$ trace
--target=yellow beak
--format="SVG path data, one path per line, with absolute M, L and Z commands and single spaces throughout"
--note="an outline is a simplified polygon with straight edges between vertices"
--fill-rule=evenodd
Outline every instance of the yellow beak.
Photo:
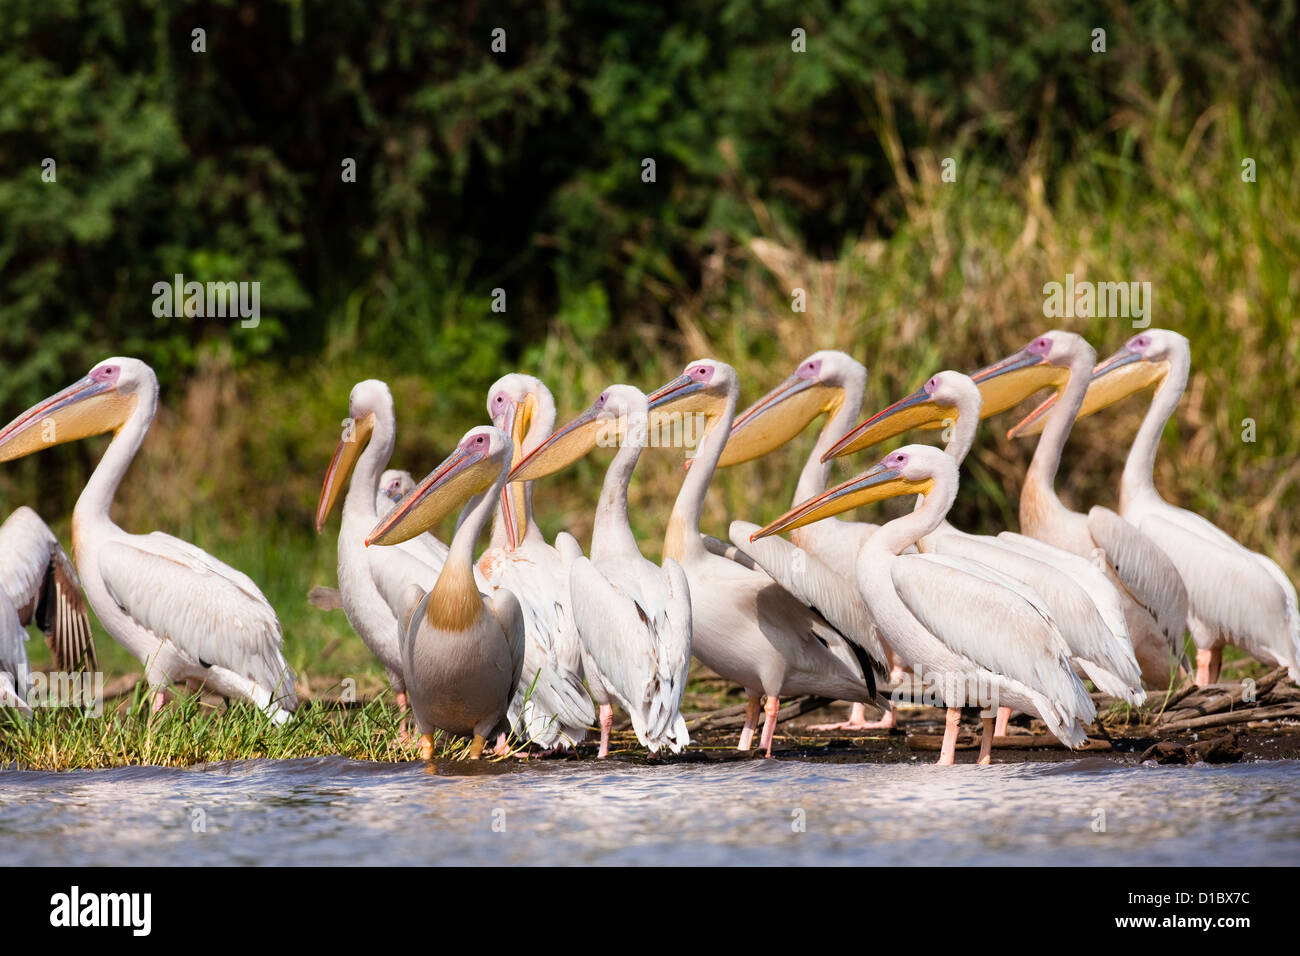
M 982 420 L 1013 407 L 1030 395 L 1046 387 L 1063 387 L 1069 378 L 1069 369 L 1049 364 L 1044 357 L 1030 352 L 1026 349 L 970 375 L 980 390 L 982 399 L 980 416 Z
M 515 549 L 528 531 L 527 506 L 527 489 L 523 484 L 511 480 L 501 491 L 500 507 L 507 534 L 510 549 Z M 536 400 L 534 394 L 528 393 L 521 402 L 512 403 L 503 423 L 496 424 L 511 437 L 513 448 L 512 466 L 516 466 L 522 461 L 524 441 L 536 413 Z
M 1168 373 L 1170 367 L 1166 361 L 1150 361 L 1142 358 L 1139 353 L 1124 348 L 1094 368 L 1076 421 L 1112 405 L 1133 394 L 1159 385 Z M 1049 412 L 1059 400 L 1058 393 L 1051 396 L 1007 432 L 1009 438 L 1039 435 L 1045 426 Z
M 120 429 L 135 409 L 137 400 L 134 395 L 127 396 L 117 391 L 116 386 L 103 383 L 87 376 L 22 413 L 0 431 L 0 462 L 16 459 L 53 446 Z
M 324 479 L 316 513 L 316 531 L 320 533 L 343 487 L 347 481 L 362 451 L 366 446 L 374 428 L 374 412 L 368 412 L 357 419 L 350 419 L 344 425 L 342 433 Z
M 394 545 L 413 538 L 435 526 L 460 509 L 472 498 L 489 490 L 500 472 L 499 464 L 481 452 L 467 452 L 458 447 L 449 457 L 397 503 L 393 510 L 373 528 L 366 540 L 366 545 Z
M 933 429 L 941 427 L 946 422 L 955 421 L 957 413 L 954 407 L 937 403 L 923 387 L 858 425 L 821 457 L 823 462 L 867 448 L 913 429 Z
M 843 390 L 797 375 L 792 375 L 740 415 L 733 424 L 727 444 L 717 466 L 726 467 L 750 461 L 766 455 L 790 441 L 803 431 L 811 422 L 824 413 L 834 414 L 843 402 Z
M 610 415 L 603 416 L 594 407 L 555 432 L 543 443 L 516 463 L 508 478 L 512 482 L 532 481 L 552 474 L 572 464 L 591 452 L 599 443 L 613 444 L 617 437 L 618 422 Z
M 792 530 L 868 503 L 903 495 L 929 493 L 935 483 L 929 478 L 919 481 L 904 478 L 897 470 L 887 468 L 881 462 L 871 469 L 832 488 L 822 494 L 802 503 L 751 536 L 751 540 Z

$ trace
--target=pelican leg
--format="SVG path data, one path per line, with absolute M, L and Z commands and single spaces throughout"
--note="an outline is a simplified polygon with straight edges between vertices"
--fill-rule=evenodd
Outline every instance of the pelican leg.
M 1205 686 L 1218 682 L 1222 659 L 1222 647 L 1209 650 L 1197 650 L 1197 670 L 1196 683 L 1200 686 Z
M 885 711 L 881 719 L 874 721 L 867 721 L 865 704 L 859 702 L 853 704 L 850 716 L 847 721 L 827 724 L 812 725 L 807 729 L 819 731 L 864 730 L 885 730 L 894 728 L 896 724 L 896 712 L 892 703 Z
M 770 759 L 772 755 L 771 747 L 780 707 L 779 698 L 774 695 L 768 695 L 764 706 L 765 712 L 765 719 L 760 744 L 764 751 L 764 756 Z
M 483 735 L 475 734 L 472 741 L 469 755 L 469 759 L 475 760 L 479 759 L 484 748 L 486 741 Z
M 747 700 L 745 722 L 740 735 L 737 750 L 742 751 L 749 751 L 757 721 L 760 699 L 756 696 L 751 696 Z
M 979 765 L 991 765 L 991 750 L 994 733 L 994 717 L 982 717 L 982 724 L 983 730 L 978 761 Z M 999 718 L 1003 709 L 999 708 Z
M 408 742 L 410 738 L 408 725 L 409 715 L 407 708 L 407 696 L 405 692 L 399 692 L 396 696 L 396 703 L 399 709 L 402 713 L 398 731 L 398 742 L 403 744 Z
M 994 732 L 995 736 L 1004 736 L 1006 735 L 1012 708 L 1003 706 L 998 708 L 996 719 L 996 723 Z
M 608 757 L 609 739 L 612 727 L 613 717 L 612 705 L 608 703 L 600 704 L 599 717 L 601 737 L 598 758 L 602 759 Z
M 948 708 L 946 713 L 945 730 L 940 756 L 937 765 L 944 766 L 954 765 L 955 757 L 955 746 L 960 724 L 961 712 L 959 708 Z
M 419 744 L 419 759 L 426 761 L 432 761 L 434 745 L 432 734 L 423 734 L 420 739 Z
M 150 705 L 150 712 L 151 718 L 161 712 L 166 702 L 167 698 L 166 691 L 162 688 L 157 688 L 151 696 Z

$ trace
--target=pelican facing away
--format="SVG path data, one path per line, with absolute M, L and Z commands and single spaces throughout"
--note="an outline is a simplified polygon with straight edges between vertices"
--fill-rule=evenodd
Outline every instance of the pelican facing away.
M 675 414 L 705 416 L 705 429 L 670 516 L 662 554 L 681 563 L 688 579 L 692 609 L 692 648 L 695 656 L 720 676 L 742 685 L 749 699 L 738 749 L 750 749 L 761 696 L 766 695 L 765 720 L 760 744 L 769 758 L 781 695 L 816 694 L 849 701 L 871 701 L 875 696 L 876 672 L 883 673 L 884 650 L 867 635 L 864 647 L 831 625 L 826 617 L 790 592 L 760 568 L 709 550 L 699 528 L 707 488 L 729 437 L 738 394 L 737 374 L 728 364 L 705 359 L 689 364 L 683 374 L 648 396 L 653 422 Z
M 164 687 L 176 681 L 205 686 L 214 693 L 251 702 L 281 724 L 296 705 L 294 676 L 281 652 L 281 629 L 273 609 L 251 579 L 187 542 L 159 532 L 143 535 L 129 534 L 112 523 L 109 511 L 114 494 L 145 437 L 158 407 L 158 384 L 151 367 L 136 359 L 117 357 L 98 363 L 85 377 L 21 414 L 0 432 L 0 461 L 14 460 L 49 446 L 112 431 L 115 435 L 76 503 L 72 520 L 73 554 L 88 603 L 108 633 L 144 664 L 144 678 L 153 691 L 153 709 L 162 707 Z
M 886 523 L 865 542 L 856 562 L 858 586 L 884 638 L 916 674 L 937 689 L 949 711 L 939 764 L 952 764 L 962 705 L 975 702 L 986 708 L 1007 706 L 1037 714 L 1063 743 L 1076 748 L 1086 741 L 1084 726 L 1096 717 L 1091 699 L 1071 669 L 1068 647 L 1049 616 L 1010 581 L 974 562 L 947 555 L 905 555 L 902 551 L 936 529 L 955 500 L 958 482 L 957 465 L 951 456 L 931 446 L 908 445 L 889 455 L 875 467 L 806 502 L 755 533 L 756 538 L 777 533 L 871 502 L 909 493 L 925 496 L 917 510 Z M 985 716 L 979 763 L 990 762 L 994 718 Z
M 1154 542 L 1176 567 L 1188 591 L 1188 626 L 1197 648 L 1197 683 L 1204 685 L 1218 680 L 1223 645 L 1232 644 L 1271 666 L 1287 666 L 1291 679 L 1300 682 L 1300 615 L 1295 587 L 1273 560 L 1243 546 L 1199 515 L 1166 502 L 1155 487 L 1153 473 L 1160 436 L 1182 397 L 1190 370 L 1190 348 L 1186 338 L 1170 330 L 1150 329 L 1130 339 L 1122 349 L 1095 369 L 1077 417 L 1084 417 L 1139 391 L 1154 388 L 1153 398 L 1127 457 L 1120 484 L 1120 514 Z M 1037 434 L 1056 399 L 1054 395 L 1011 431 L 1012 435 Z
M 446 561 L 431 590 L 422 595 L 411 586 L 414 610 L 403 636 L 402 657 L 410 704 L 421 730 L 421 759 L 432 758 L 435 730 L 472 738 L 470 757 L 479 758 L 487 736 L 509 730 L 507 710 L 524 666 L 524 621 L 519 603 L 511 592 L 499 587 L 488 596 L 480 593 L 474 572 L 473 550 L 491 516 L 511 465 L 512 443 L 505 433 L 489 425 L 467 431 L 455 451 L 374 527 L 365 545 L 394 545 L 426 531 L 463 506 Z
M 402 670 L 400 631 L 412 608 L 402 606 L 413 583 L 425 592 L 432 587 L 445 559 L 445 550 L 430 549 L 423 556 L 397 548 L 367 549 L 364 539 L 382 515 L 389 513 L 393 503 L 383 496 L 382 471 L 390 459 L 395 442 L 395 415 L 391 392 L 384 382 L 372 379 L 357 383 L 350 392 L 348 418 L 324 479 L 316 516 L 316 530 L 321 533 L 344 485 L 351 478 L 343 504 L 338 543 L 337 571 L 340 601 L 350 624 L 385 669 L 399 708 L 406 708 L 407 696 Z M 381 499 L 387 505 L 379 510 Z
M 533 520 L 531 483 L 510 482 L 501 490 L 499 507 L 493 520 L 490 546 L 479 559 L 478 569 L 490 587 L 507 589 L 517 598 L 524 618 L 526 636 L 524 669 L 510 707 L 510 723 L 526 740 L 547 749 L 564 749 L 582 740 L 595 717 L 591 699 L 583 684 L 582 649 L 570 606 L 569 586 L 561 555 L 545 539 Z M 557 415 L 550 390 L 534 376 L 514 373 L 501 377 L 489 390 L 487 405 L 493 424 L 512 438 L 514 466 L 552 433 Z
M 1060 393 L 1060 403 L 1048 414 L 1045 428 L 1034 453 L 1022 489 L 1019 510 L 1021 529 L 1028 536 L 1101 563 L 1124 599 L 1125 621 L 1144 680 L 1152 687 L 1165 688 L 1177 672 L 1187 615 L 1187 591 L 1175 566 L 1153 541 L 1114 511 L 1095 505 L 1086 515 L 1067 508 L 1055 494 L 1055 479 L 1074 418 L 1083 400 L 1095 360 L 1095 350 L 1078 334 L 1056 330 L 1041 335 L 1019 352 L 972 375 L 983 396 L 982 418 L 1001 412 L 1043 388 L 1051 386 Z
M 922 553 L 955 555 L 988 566 L 1030 587 L 1051 613 L 1069 648 L 1074 665 L 1103 692 L 1138 706 L 1145 700 L 1139 669 L 1125 623 L 1121 595 L 1098 568 L 1082 557 L 1023 536 L 1005 532 L 996 537 L 963 533 L 944 518 L 934 530 L 920 539 L 917 546 Z M 831 457 L 847 454 L 891 438 L 912 428 L 948 426 L 950 436 L 944 449 L 960 466 L 971 449 L 980 418 L 982 399 L 978 386 L 966 375 L 947 369 L 932 376 L 920 389 L 859 425 L 826 454 Z M 999 712 L 996 734 L 1005 733 L 1007 711 Z
M 800 363 L 792 375 L 735 419 L 718 467 L 726 467 L 760 458 L 787 443 L 823 414 L 827 419 L 799 476 L 793 503 L 804 501 L 825 491 L 831 468 L 826 452 L 844 437 L 860 412 L 867 376 L 866 367 L 842 351 L 827 350 L 815 352 Z M 822 578 L 815 585 L 823 591 L 830 586 L 843 591 L 843 602 L 851 607 L 858 627 L 874 627 L 852 579 L 852 565 L 862 545 L 877 526 L 833 517 L 795 530 L 788 541 L 775 537 L 757 547 L 749 538 L 755 527 L 746 522 L 733 522 L 728 532 L 733 546 L 745 552 L 788 588 L 794 584 L 785 580 L 763 553 L 781 553 L 784 565 L 803 568 L 798 579 L 810 584 L 809 576 Z M 881 720 L 867 721 L 864 703 L 854 702 L 848 721 L 812 726 L 812 730 L 863 730 L 892 728 L 896 722 L 892 705 Z M 848 634 L 855 624 L 830 617 L 832 623 Z M 814 602 L 823 613 L 829 614 L 827 601 Z M 901 678 L 901 669 L 895 665 L 890 679 Z M 887 645 L 882 648 L 891 663 L 896 663 Z
M 626 497 L 632 473 L 648 438 L 648 402 L 643 393 L 629 385 L 610 385 L 589 410 L 555 433 L 523 459 L 510 476 L 512 481 L 528 481 L 560 469 L 588 454 L 598 444 L 619 446 L 604 479 L 593 525 L 590 559 L 583 557 L 576 541 L 564 533 L 556 541 L 566 560 L 573 613 L 584 648 L 584 671 L 600 710 L 600 757 L 607 756 L 613 699 L 628 712 L 639 741 L 653 754 L 665 746 L 677 754 L 689 743 L 689 733 L 679 708 L 689 673 L 691 654 L 691 601 L 685 573 L 675 559 L 665 558 L 662 569 L 642 556 L 630 527 Z

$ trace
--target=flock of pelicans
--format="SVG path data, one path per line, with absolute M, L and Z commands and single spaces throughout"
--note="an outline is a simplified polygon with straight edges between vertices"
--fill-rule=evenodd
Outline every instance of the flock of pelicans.
M 857 425 L 867 370 L 844 352 L 819 351 L 739 417 L 737 375 L 725 363 L 702 359 L 650 394 L 613 384 L 581 415 L 557 430 L 554 401 L 541 381 L 524 374 L 505 375 L 488 392 L 489 426 L 472 427 L 441 465 L 417 484 L 405 472 L 385 471 L 395 442 L 394 400 L 383 381 L 356 384 L 343 434 L 325 477 L 315 522 L 320 531 L 346 485 L 338 544 L 339 599 L 353 628 L 384 665 L 400 705 L 413 711 L 427 759 L 437 731 L 472 738 L 473 757 L 491 740 L 504 752 L 513 738 L 544 749 L 572 747 L 599 718 L 601 756 L 606 756 L 615 702 L 626 711 L 642 746 L 679 752 L 690 740 L 680 707 L 692 655 L 749 696 L 739 749 L 750 749 L 764 698 L 760 746 L 769 757 L 781 696 L 815 694 L 854 703 L 846 728 L 892 727 L 895 715 L 876 687 L 908 671 L 937 690 L 949 714 L 939 763 L 952 763 L 961 705 L 984 706 L 981 763 L 1011 710 L 1037 715 L 1065 745 L 1080 746 L 1096 710 L 1082 679 L 1114 698 L 1140 704 L 1148 687 L 1163 689 L 1188 665 L 1180 647 L 1189 629 L 1197 649 L 1196 680 L 1214 682 L 1226 643 L 1300 678 L 1300 619 L 1295 588 L 1273 561 L 1247 549 L 1203 518 L 1163 500 L 1152 480 L 1159 439 L 1185 388 L 1191 359 L 1185 337 L 1149 329 L 1098 366 L 1094 349 L 1076 333 L 1047 332 L 1013 355 L 970 375 L 939 371 L 917 391 Z M 155 711 L 176 681 L 251 702 L 279 723 L 288 719 L 297 701 L 275 613 L 252 579 L 166 533 L 128 534 L 110 521 L 110 504 L 157 411 L 157 377 L 138 359 L 112 358 L 0 429 L 0 462 L 105 431 L 115 435 L 76 504 L 72 520 L 74 567 L 36 514 L 22 507 L 0 529 L 0 703 L 23 708 L 27 677 L 23 626 L 34 617 L 45 628 L 60 667 L 93 655 L 86 603 L 108 633 L 143 663 Z M 1052 395 L 1009 434 L 1041 434 L 1020 494 L 1020 533 L 968 535 L 945 520 L 980 422 L 1047 388 Z M 768 455 L 823 415 L 827 419 L 798 483 L 794 508 L 764 527 L 733 521 L 727 543 L 700 533 L 702 508 L 714 471 Z M 1148 388 L 1155 391 L 1122 470 L 1118 513 L 1100 506 L 1073 512 L 1054 493 L 1055 478 L 1073 421 Z M 643 557 L 629 523 L 626 491 L 650 429 L 670 415 L 706 422 L 666 527 L 660 566 Z M 547 543 L 533 520 L 533 484 L 605 445 L 618 446 L 599 493 L 588 553 L 566 532 Z M 943 427 L 946 448 L 907 444 L 857 476 L 828 489 L 831 461 L 907 431 Z M 914 510 L 879 527 L 832 517 L 862 504 L 900 495 L 919 496 Z M 449 546 L 429 532 L 456 511 L 460 517 Z M 490 522 L 490 547 L 475 561 L 476 545 Z M 884 717 L 867 722 L 867 703 L 881 704 Z

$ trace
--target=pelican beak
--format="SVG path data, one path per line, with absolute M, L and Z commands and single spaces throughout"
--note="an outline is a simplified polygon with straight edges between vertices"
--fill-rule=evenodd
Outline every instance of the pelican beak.
M 1169 365 L 1164 361 L 1149 361 L 1138 352 L 1125 347 L 1094 368 L 1076 421 L 1112 405 L 1135 393 L 1160 384 L 1168 373 Z M 1008 439 L 1040 434 L 1046 423 L 1047 414 L 1059 399 L 1059 392 L 1052 395 L 1008 431 Z
M 447 517 L 460 509 L 474 496 L 489 491 L 500 469 L 482 452 L 467 452 L 458 447 L 450 456 L 396 504 L 392 511 L 371 530 L 364 544 L 394 545 L 415 537 L 440 523 Z
M 791 376 L 740 415 L 732 425 L 727 444 L 718 463 L 718 467 L 727 467 L 762 457 L 792 440 L 820 415 L 837 411 L 843 400 L 843 390 L 796 374 Z
M 527 532 L 527 487 L 512 480 L 502 488 L 500 506 L 510 549 L 514 551 Z M 533 394 L 527 393 L 522 401 L 511 403 L 502 421 L 494 423 L 511 438 L 514 450 L 512 465 L 517 467 L 523 459 L 524 441 L 536 412 L 536 400 Z
M 618 424 L 611 414 L 602 414 L 601 410 L 594 406 L 552 434 L 548 439 L 517 462 L 509 476 L 509 481 L 532 481 L 552 474 L 574 463 L 589 453 L 599 444 L 614 444 L 610 439 L 616 437 Z
M 316 530 L 320 534 L 343 487 L 347 481 L 361 453 L 365 448 L 374 429 L 374 412 L 368 412 L 357 418 L 350 418 L 344 423 L 341 436 L 324 479 L 316 513 Z
M 1046 387 L 1062 387 L 1069 380 L 1069 369 L 1049 364 L 1046 357 L 1024 349 L 1007 358 L 984 368 L 970 376 L 979 388 L 982 396 L 981 419 L 985 419 L 1016 405 L 1030 395 Z
M 751 541 L 770 535 L 795 529 L 865 504 L 901 495 L 929 493 L 933 486 L 933 478 L 918 481 L 905 478 L 896 469 L 888 469 L 881 462 L 871 469 L 834 487 L 823 493 L 802 503 L 751 536 Z
M 710 416 L 717 416 L 725 406 L 726 399 L 710 393 L 708 385 L 699 382 L 684 373 L 647 396 L 649 411 L 663 413 L 670 410 L 674 412 L 701 412 Z
M 821 461 L 826 462 L 833 458 L 849 454 L 874 445 L 913 429 L 935 429 L 956 419 L 957 411 L 955 407 L 941 404 L 935 401 L 923 387 L 858 425 L 823 455 Z
M 138 399 L 133 395 L 123 395 L 114 384 L 100 381 L 87 376 L 22 413 L 0 431 L 0 462 L 17 459 L 52 446 L 120 429 L 134 410 Z

